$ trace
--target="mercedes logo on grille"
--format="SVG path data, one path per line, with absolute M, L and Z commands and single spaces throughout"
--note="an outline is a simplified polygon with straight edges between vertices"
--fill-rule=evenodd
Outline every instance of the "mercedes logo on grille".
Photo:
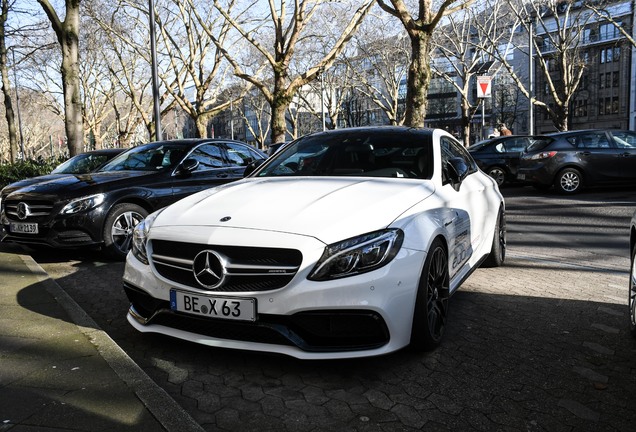
M 208 289 L 213 289 L 221 286 L 225 278 L 225 269 L 224 260 L 217 252 L 210 250 L 204 250 L 197 254 L 193 260 L 192 269 L 195 278 L 200 285 Z
M 20 220 L 24 220 L 29 216 L 31 215 L 31 211 L 29 205 L 23 202 L 19 202 L 18 206 L 17 207 L 17 215 Z

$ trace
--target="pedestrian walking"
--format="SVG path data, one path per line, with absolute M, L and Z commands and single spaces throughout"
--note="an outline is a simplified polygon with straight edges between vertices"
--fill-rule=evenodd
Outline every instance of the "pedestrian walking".
M 507 136 L 512 135 L 512 131 L 506 127 L 507 126 L 503 123 L 502 122 L 499 126 L 499 131 L 501 136 Z

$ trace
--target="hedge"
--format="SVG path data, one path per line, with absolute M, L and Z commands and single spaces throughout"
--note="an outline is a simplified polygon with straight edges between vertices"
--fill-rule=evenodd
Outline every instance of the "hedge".
M 55 158 L 47 159 L 40 158 L 21 161 L 14 163 L 4 163 L 0 164 L 0 189 L 9 184 L 22 179 L 48 174 L 58 165 L 66 159 L 64 158 Z

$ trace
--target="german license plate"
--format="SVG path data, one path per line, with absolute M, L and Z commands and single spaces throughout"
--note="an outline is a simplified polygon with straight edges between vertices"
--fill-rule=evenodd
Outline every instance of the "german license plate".
M 19 223 L 11 222 L 10 225 L 10 231 L 13 233 L 34 234 L 38 234 L 38 223 Z
M 173 289 L 170 292 L 170 306 L 172 310 L 205 317 L 214 318 L 247 321 L 255 321 L 256 317 L 256 300 L 253 298 L 241 298 L 213 296 L 194 294 Z

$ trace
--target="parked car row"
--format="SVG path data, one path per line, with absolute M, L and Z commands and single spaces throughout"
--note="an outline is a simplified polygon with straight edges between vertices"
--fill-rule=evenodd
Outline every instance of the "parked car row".
M 0 216 L 5 241 L 63 248 L 101 246 L 114 257 L 127 259 L 122 282 L 130 304 L 127 319 L 141 333 L 158 333 L 211 346 L 287 354 L 302 359 L 346 358 L 381 355 L 409 346 L 423 351 L 436 347 L 443 339 L 451 296 L 478 266 L 503 266 L 506 252 L 505 203 L 497 185 L 520 180 L 541 188 L 553 186 L 562 193 L 574 193 L 585 185 L 629 183 L 635 181 L 636 136 L 635 132 L 587 130 L 528 137 L 506 136 L 480 143 L 467 150 L 451 135 L 442 130 L 395 127 L 371 127 L 318 132 L 284 144 L 271 157 L 239 141 L 205 139 L 154 142 L 129 149 L 91 172 L 59 173 L 10 185 L 0 191 Z M 636 213 L 631 221 L 629 299 L 631 333 L 636 337 Z
M 584 187 L 607 185 L 627 185 L 636 184 L 636 133 L 631 131 L 601 130 L 579 130 L 535 136 L 506 136 L 484 141 L 468 148 L 471 154 L 482 170 L 495 178 L 499 186 L 512 181 L 530 185 L 542 190 L 553 188 L 560 193 L 567 194 L 579 192 Z

